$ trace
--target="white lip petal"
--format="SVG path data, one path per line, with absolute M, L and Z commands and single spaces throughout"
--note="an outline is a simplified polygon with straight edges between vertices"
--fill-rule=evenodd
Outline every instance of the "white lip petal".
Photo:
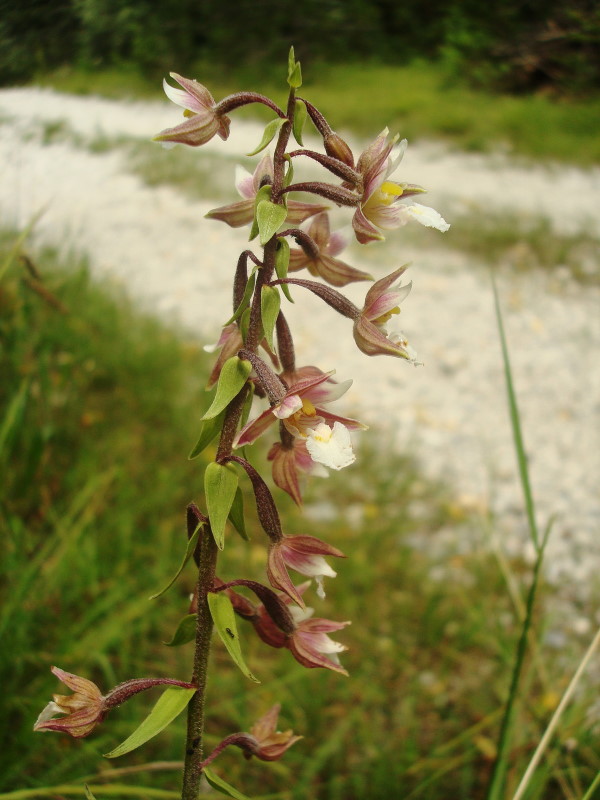
M 339 470 L 353 463 L 356 457 L 353 452 L 349 432 L 345 426 L 336 421 L 332 429 L 323 422 L 313 430 L 309 431 L 306 443 L 307 449 L 313 460 L 322 464 L 332 469 Z
M 406 206 L 406 212 L 410 217 L 426 227 L 434 228 L 443 232 L 447 231 L 450 226 L 436 210 L 430 207 L 424 206 L 418 203 L 415 203 L 410 205 Z

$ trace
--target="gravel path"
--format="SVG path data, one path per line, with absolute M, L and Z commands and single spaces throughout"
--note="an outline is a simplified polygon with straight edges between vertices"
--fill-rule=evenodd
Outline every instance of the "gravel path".
M 497 529 L 509 549 L 519 549 L 524 539 L 524 521 L 511 437 L 490 282 L 486 270 L 460 253 L 429 247 L 439 233 L 423 229 L 419 248 L 403 246 L 402 230 L 392 233 L 385 245 L 370 251 L 382 259 L 374 269 L 379 276 L 410 260 L 413 292 L 403 305 L 403 327 L 425 366 L 417 368 L 393 359 L 367 358 L 355 348 L 347 320 L 335 316 L 310 295 L 288 310 L 302 360 L 328 370 L 337 366 L 338 378 L 355 378 L 344 408 L 370 424 L 376 437 L 383 428 L 390 444 L 415 451 L 425 473 L 454 485 L 458 506 L 497 514 Z M 97 155 L 63 142 L 44 146 L 35 132 L 41 123 L 62 120 L 82 136 L 130 136 L 144 139 L 176 122 L 177 110 L 168 103 L 121 103 L 93 98 L 78 98 L 35 89 L 0 90 L 1 216 L 3 226 L 23 226 L 40 207 L 47 208 L 37 227 L 37 240 L 88 252 L 95 274 L 121 282 L 142 304 L 179 321 L 208 341 L 215 341 L 219 326 L 229 313 L 231 270 L 248 234 L 201 218 L 216 203 L 188 201 L 171 188 L 149 188 L 126 170 L 125 149 Z M 535 273 L 498 279 L 541 527 L 553 513 L 558 515 L 547 559 L 548 576 L 586 594 L 598 586 L 600 504 L 598 494 L 600 470 L 600 339 L 599 290 L 583 288 L 567 278 Z M 401 177 L 430 187 L 430 202 L 451 221 L 470 208 L 547 216 L 559 232 L 591 231 L 599 235 L 600 171 L 541 166 L 525 167 L 501 157 L 461 154 L 429 144 L 409 147 Z M 259 125 L 233 123 L 231 140 L 206 145 L 216 155 L 248 152 L 260 139 Z M 364 294 L 364 288 L 353 286 L 346 291 L 355 301 Z M 360 267 L 359 251 L 353 248 L 351 262 Z

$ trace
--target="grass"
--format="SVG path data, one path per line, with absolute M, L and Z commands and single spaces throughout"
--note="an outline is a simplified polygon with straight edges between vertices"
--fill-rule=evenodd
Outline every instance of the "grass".
M 473 90 L 451 79 L 443 63 L 415 62 L 406 66 L 382 66 L 377 64 L 313 65 L 305 71 L 305 83 L 301 90 L 332 122 L 336 128 L 369 137 L 386 126 L 413 140 L 419 138 L 439 139 L 454 147 L 477 152 L 494 152 L 499 146 L 510 153 L 536 159 L 550 159 L 586 166 L 600 161 L 600 143 L 597 132 L 600 121 L 600 97 L 583 101 L 555 100 L 541 95 L 527 96 L 495 95 Z M 161 81 L 157 76 L 151 80 L 128 67 L 88 73 L 73 69 L 65 69 L 38 77 L 35 83 L 74 93 L 97 94 L 114 98 L 162 98 Z M 193 71 L 195 77 L 208 85 L 216 98 L 243 89 L 258 90 L 284 103 L 283 68 L 275 80 L 243 71 L 226 73 L 213 64 L 199 64 Z
M 168 676 L 186 679 L 191 647 L 164 648 L 187 605 L 194 575 L 189 568 L 167 595 L 152 603 L 148 599 L 175 570 L 184 550 L 184 507 L 192 498 L 201 504 L 202 462 L 185 460 L 197 434 L 208 362 L 197 345 L 133 310 L 123 297 L 93 284 L 79 259 L 65 265 L 50 250 L 10 261 L 0 287 L 0 466 L 8 477 L 0 487 L 0 530 L 3 546 L 0 612 L 3 740 L 0 752 L 0 797 L 83 796 L 83 779 L 93 785 L 96 797 L 175 797 L 179 778 L 171 762 L 181 759 L 183 720 L 120 762 L 102 762 L 101 754 L 125 739 L 156 699 L 142 695 L 114 713 L 92 737 L 78 742 L 58 735 L 32 734 L 31 725 L 57 686 L 48 669 L 51 663 L 88 676 L 105 689 L 131 676 Z M 342 658 L 351 678 L 301 668 L 288 653 L 268 649 L 240 624 L 245 658 L 263 684 L 255 688 L 235 668 L 218 642 L 213 649 L 209 697 L 208 746 L 233 730 L 243 730 L 274 701 L 283 702 L 282 722 L 305 736 L 279 763 L 245 762 L 237 751 L 223 753 L 214 770 L 251 797 L 278 800 L 343 800 L 404 798 L 472 800 L 485 796 L 520 620 L 492 551 L 485 545 L 480 523 L 457 505 L 447 489 L 424 479 L 409 456 L 386 452 L 371 432 L 355 466 L 309 487 L 304 515 L 282 501 L 286 533 L 314 533 L 349 553 L 323 603 L 312 596 L 318 614 L 354 621 L 338 638 L 351 648 Z M 600 770 L 593 727 L 586 714 L 594 689 L 586 686 L 566 711 L 527 797 L 548 800 L 581 798 Z M 576 664 L 583 647 L 570 636 L 560 651 L 543 650 L 543 664 L 529 656 L 522 667 L 527 700 L 518 707 L 507 778 L 509 790 L 514 790 L 565 684 L 565 664 Z M 266 554 L 254 511 L 249 510 L 250 545 L 229 534 L 219 571 L 222 577 L 262 577 Z M 523 598 L 529 578 L 527 565 L 513 561 L 507 567 Z M 457 549 L 439 546 L 449 528 L 456 532 Z M 0 266 L 15 239 L 5 234 L 0 244 Z M 545 624 L 539 605 L 533 623 L 538 640 Z M 264 451 L 252 459 L 263 465 Z M 153 769 L 136 772 L 147 761 Z

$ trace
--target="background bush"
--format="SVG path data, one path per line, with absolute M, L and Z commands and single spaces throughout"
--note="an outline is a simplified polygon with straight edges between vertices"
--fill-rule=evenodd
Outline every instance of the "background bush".
M 186 71 L 199 61 L 211 61 L 228 73 L 254 68 L 264 72 L 273 59 L 280 60 L 292 43 L 304 62 L 347 62 L 370 60 L 401 65 L 415 58 L 444 58 L 454 75 L 468 76 L 470 82 L 505 91 L 549 90 L 553 92 L 582 94 L 596 90 L 600 73 L 600 8 L 591 0 L 576 0 L 568 6 L 557 0 L 536 0 L 481 4 L 476 0 L 423 0 L 421 4 L 398 3 L 394 0 L 304 0 L 301 4 L 277 0 L 177 0 L 164 0 L 159 5 L 147 0 L 59 0 L 51 5 L 35 0 L 17 3 L 4 0 L 0 3 L 0 85 L 26 81 L 39 72 L 67 64 L 93 68 L 132 63 L 145 72 Z

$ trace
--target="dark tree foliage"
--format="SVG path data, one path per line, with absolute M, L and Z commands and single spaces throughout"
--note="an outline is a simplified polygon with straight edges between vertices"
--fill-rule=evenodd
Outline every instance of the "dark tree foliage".
M 455 73 L 477 84 L 506 91 L 550 90 L 556 92 L 581 92 L 597 90 L 600 77 L 600 4 L 592 0 L 506 0 L 500 3 L 483 3 L 479 0 L 422 0 L 418 3 L 379 0 L 160 0 L 0 0 L 0 84 L 8 84 L 26 80 L 37 72 L 68 63 L 91 68 L 130 63 L 155 74 L 173 69 L 182 72 L 202 60 L 210 60 L 226 71 L 237 72 L 249 66 L 258 69 L 283 57 L 292 43 L 306 64 L 370 60 L 401 64 L 416 57 L 443 58 Z

